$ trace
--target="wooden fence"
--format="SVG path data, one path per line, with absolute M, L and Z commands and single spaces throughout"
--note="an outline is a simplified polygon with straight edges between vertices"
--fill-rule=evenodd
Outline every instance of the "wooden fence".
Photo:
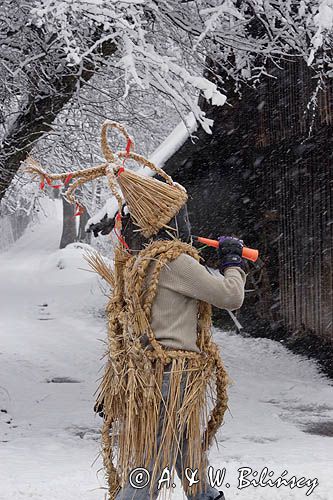
M 278 80 L 270 80 L 258 90 L 258 100 L 266 103 L 258 113 L 258 126 L 256 136 L 256 147 L 265 154 L 266 159 L 263 163 L 263 174 L 262 185 L 266 190 L 265 199 L 278 214 L 278 255 L 280 302 L 280 315 L 291 330 L 310 330 L 319 335 L 333 338 L 333 150 L 333 86 L 331 82 L 324 83 L 314 79 L 309 69 L 303 64 L 290 63 Z

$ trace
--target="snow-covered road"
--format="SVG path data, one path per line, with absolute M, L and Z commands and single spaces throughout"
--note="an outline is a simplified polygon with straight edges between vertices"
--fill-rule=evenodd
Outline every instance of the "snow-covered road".
M 105 498 L 105 487 L 101 459 L 99 455 L 101 419 L 93 414 L 94 394 L 102 373 L 102 356 L 104 352 L 105 326 L 100 313 L 106 301 L 102 284 L 83 259 L 82 249 L 72 246 L 57 251 L 61 228 L 59 205 L 51 201 L 45 204 L 49 218 L 27 232 L 10 250 L 0 256 L 0 498 L 5 500 L 101 500 Z M 333 383 L 319 373 L 314 362 L 293 354 L 277 342 L 264 339 L 243 338 L 238 335 L 215 330 L 214 336 L 221 349 L 225 364 L 234 383 L 229 390 L 229 411 L 217 436 L 218 444 L 210 453 L 211 466 L 225 470 L 223 489 L 227 500 L 255 500 L 295 499 L 332 500 L 333 494 Z M 241 469 L 247 467 L 258 472 L 247 479 L 258 479 L 265 467 L 272 471 L 271 480 L 275 480 L 286 470 L 285 479 L 304 477 L 303 487 L 276 487 L 239 484 Z M 178 486 L 171 497 L 175 500 L 183 498 Z M 328 435 L 318 435 L 318 429 L 324 429 Z

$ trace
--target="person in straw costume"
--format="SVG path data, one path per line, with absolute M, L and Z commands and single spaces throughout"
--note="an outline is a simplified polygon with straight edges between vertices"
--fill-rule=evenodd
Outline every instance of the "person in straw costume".
M 108 229 L 103 231 L 103 224 L 90 228 L 97 235 L 100 229 L 105 234 L 113 228 L 119 240 L 114 252 L 114 266 L 111 270 L 99 253 L 91 253 L 86 257 L 90 265 L 110 284 L 112 292 L 106 308 L 108 323 L 108 337 L 105 370 L 97 391 L 95 410 L 103 415 L 102 450 L 110 500 L 158 498 L 160 484 L 159 479 L 170 473 L 172 485 L 174 469 L 180 478 L 187 497 L 191 500 L 224 499 L 223 494 L 211 486 L 207 479 L 207 452 L 223 419 L 227 406 L 227 387 L 230 382 L 218 349 L 211 336 L 211 305 L 232 311 L 239 308 L 243 304 L 246 275 L 242 258 L 242 241 L 229 237 L 220 237 L 220 275 L 212 274 L 200 262 L 199 252 L 191 245 L 191 236 L 186 207 L 187 194 L 184 188 L 173 181 L 164 171 L 133 151 L 134 142 L 125 129 L 118 123 L 107 121 L 102 126 L 102 149 L 106 162 L 100 165 L 83 170 L 49 175 L 31 158 L 27 160 L 29 173 L 40 177 L 42 188 L 45 181 L 52 186 L 53 180 L 60 180 L 68 185 L 73 180 L 66 193 L 67 201 L 77 203 L 78 213 L 83 209 L 74 197 L 74 190 L 87 181 L 106 175 L 112 193 L 118 199 L 119 211 L 113 221 L 107 220 Z M 118 128 L 127 139 L 127 149 L 114 154 L 107 142 L 107 128 Z M 163 180 L 147 177 L 124 167 L 125 159 L 131 159 L 149 168 Z M 137 247 L 130 250 L 121 231 L 126 220 L 127 225 L 125 233 L 137 231 Z M 135 484 L 134 472 L 138 468 L 144 468 L 148 473 L 146 486 Z M 187 480 L 196 469 L 194 484 Z M 124 216 L 123 203 L 127 206 L 128 214 Z

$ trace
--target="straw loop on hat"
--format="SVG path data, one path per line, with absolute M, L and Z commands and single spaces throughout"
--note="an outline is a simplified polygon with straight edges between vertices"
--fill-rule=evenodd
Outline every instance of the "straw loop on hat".
M 101 141 L 103 154 L 108 162 L 107 174 L 109 186 L 112 192 L 117 197 L 119 208 L 119 214 L 121 214 L 122 201 L 117 188 L 118 183 L 134 223 L 138 226 L 146 238 L 153 236 L 175 216 L 187 200 L 187 194 L 184 188 L 173 182 L 172 178 L 148 159 L 130 150 L 130 146 L 135 144 L 124 127 L 116 122 L 107 121 L 103 124 Z M 107 142 L 107 128 L 117 128 L 127 140 L 127 146 L 125 151 L 113 152 Z M 134 160 L 141 165 L 146 167 L 164 179 L 165 183 L 147 176 L 143 176 L 132 170 L 123 168 L 126 159 Z M 118 225 L 121 229 L 121 217 L 118 217 Z
M 111 149 L 108 143 L 107 136 L 107 132 L 109 128 L 114 128 L 120 131 L 127 141 L 126 151 L 125 153 L 129 152 L 130 148 L 134 149 L 135 144 L 133 139 L 128 133 L 124 126 L 116 122 L 111 121 L 107 120 L 102 124 L 101 137 L 101 148 L 104 156 L 107 161 L 111 163 L 115 163 L 116 159 L 115 154 Z

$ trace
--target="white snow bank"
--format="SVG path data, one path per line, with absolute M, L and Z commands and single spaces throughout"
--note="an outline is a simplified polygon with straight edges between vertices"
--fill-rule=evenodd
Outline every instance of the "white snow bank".
M 44 200 L 39 224 L 31 227 L 12 247 L 9 251 L 0 255 L 0 326 L 1 338 L 0 361 L 0 433 L 1 437 L 0 456 L 0 498 L 15 500 L 24 499 L 72 500 L 76 499 L 95 500 L 102 498 L 104 483 L 97 471 L 101 464 L 93 468 L 92 464 L 98 457 L 101 419 L 93 414 L 94 396 L 102 364 L 100 360 L 104 351 L 104 345 L 98 339 L 104 337 L 105 325 L 101 313 L 106 302 L 101 283 L 95 273 L 84 271 L 89 266 L 82 258 L 86 245 L 74 244 L 58 251 L 61 232 L 61 204 Z
M 71 245 L 62 251 L 57 250 L 62 229 L 56 211 L 18 240 L 10 251 L 0 255 L 0 327 L 1 337 L 0 360 L 0 411 L 0 482 L 0 498 L 14 500 L 102 500 L 106 493 L 100 453 L 100 432 L 102 420 L 93 413 L 94 395 L 103 372 L 106 331 L 106 323 L 101 313 L 108 300 L 96 275 L 80 269 L 89 267 L 81 258 L 85 245 Z M 224 423 L 217 435 L 218 448 L 214 445 L 210 452 L 210 463 L 215 468 L 226 469 L 226 478 L 222 487 L 227 500 L 305 500 L 307 488 L 249 486 L 243 490 L 238 488 L 238 469 L 247 466 L 259 471 L 266 467 L 277 477 L 287 470 L 287 477 L 318 478 L 319 484 L 309 496 L 310 500 L 331 500 L 333 487 L 333 455 L 332 438 L 303 432 L 309 423 L 333 425 L 333 387 L 331 381 L 319 374 L 315 363 L 293 354 L 281 344 L 272 340 L 247 338 L 214 329 L 214 338 L 220 347 L 225 366 L 234 383 L 229 390 L 229 401 Z M 184 499 L 181 488 L 176 487 L 172 495 L 173 500 Z M 61 269 L 58 265 L 60 259 L 65 266 Z

